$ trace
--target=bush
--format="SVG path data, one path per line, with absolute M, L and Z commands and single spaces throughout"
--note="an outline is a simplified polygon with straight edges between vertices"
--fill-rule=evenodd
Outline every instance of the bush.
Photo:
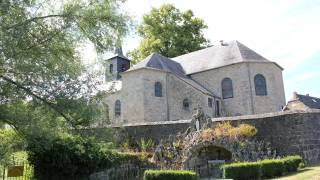
M 237 180 L 257 179 L 264 178 L 271 178 L 280 176 L 284 173 L 289 172 L 293 172 L 297 171 L 299 167 L 303 164 L 303 159 L 299 156 L 288 156 L 281 159 L 268 159 L 256 162 L 240 162 L 224 165 L 222 166 L 223 176 L 225 178 L 229 178 Z
M 28 146 L 29 156 L 29 160 L 34 167 L 34 171 L 36 179 L 86 179 L 91 173 L 119 165 L 122 163 L 140 163 L 140 159 L 137 155 L 131 154 L 120 154 L 107 149 L 102 150 L 100 146 L 89 139 L 85 139 L 78 136 L 64 135 L 65 136 L 60 136 L 50 139 L 50 145 L 44 146 L 43 141 L 47 140 L 43 138 L 37 138 L 38 143 L 30 143 Z
M 177 170 L 146 170 L 144 173 L 144 180 L 198 180 L 199 178 L 199 177 L 196 173 L 191 171 Z
M 282 160 L 278 159 L 269 159 L 261 161 L 260 160 L 261 168 L 261 174 L 263 178 L 270 178 L 277 177 L 282 175 L 284 171 L 284 164 Z
M 284 158 L 282 158 L 283 164 L 284 162 L 285 172 L 296 172 L 298 170 L 300 163 L 303 163 L 303 160 L 301 156 L 288 156 Z
M 261 177 L 260 174 L 260 168 L 261 164 L 258 162 L 238 162 L 240 163 L 235 163 L 224 165 L 222 166 L 223 172 L 223 178 L 233 179 L 237 180 L 241 180 L 258 179 Z

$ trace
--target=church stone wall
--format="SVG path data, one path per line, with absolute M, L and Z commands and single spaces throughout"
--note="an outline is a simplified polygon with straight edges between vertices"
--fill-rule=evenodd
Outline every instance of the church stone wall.
M 270 63 L 248 63 L 250 71 L 251 82 L 251 86 L 253 94 L 253 102 L 254 112 L 255 114 L 281 111 L 283 107 L 286 105 L 284 89 L 282 74 L 282 70 L 274 64 Z M 256 96 L 255 91 L 254 80 L 254 76 L 257 74 L 261 74 L 265 77 L 266 81 L 267 91 L 267 96 Z
M 165 121 L 168 119 L 167 92 L 167 83 L 166 79 L 167 77 L 166 72 L 165 72 L 158 70 L 154 70 L 144 69 L 141 71 L 143 74 L 142 79 L 143 83 L 144 93 L 143 101 L 144 111 L 144 120 L 145 122 L 158 121 Z M 160 82 L 162 86 L 162 97 L 156 97 L 155 94 L 155 84 L 156 82 Z M 135 114 L 131 114 L 132 117 Z
M 212 117 L 214 116 L 214 105 L 215 103 L 213 101 L 213 107 L 209 107 L 208 104 L 208 100 L 209 96 L 201 92 L 188 84 L 184 81 L 174 75 L 169 73 L 167 79 L 168 98 L 169 110 L 169 116 L 170 120 L 188 119 L 192 118 L 192 116 L 194 113 L 194 109 L 198 107 L 199 104 L 203 109 L 203 111 L 207 114 Z M 189 101 L 189 108 L 187 108 L 187 109 L 183 107 L 183 100 L 187 98 Z
M 121 94 L 119 91 L 108 95 L 105 100 L 105 102 L 108 106 L 108 112 L 109 110 L 108 115 L 110 116 L 106 118 L 112 123 L 115 124 L 121 124 L 123 122 L 122 115 L 118 117 L 115 116 L 115 108 L 114 108 L 116 100 L 120 100 L 122 103 L 121 99 L 122 100 Z
M 217 94 L 218 96 L 222 98 L 222 94 L 221 83 L 223 79 L 228 77 L 232 80 L 233 86 L 233 98 L 223 99 L 222 100 L 223 115 L 228 116 L 240 115 L 247 114 L 253 114 L 253 109 L 251 101 L 251 96 L 250 85 L 248 77 L 248 69 L 247 64 L 243 63 L 239 63 L 227 66 L 198 73 L 192 74 L 191 77 L 196 81 Z

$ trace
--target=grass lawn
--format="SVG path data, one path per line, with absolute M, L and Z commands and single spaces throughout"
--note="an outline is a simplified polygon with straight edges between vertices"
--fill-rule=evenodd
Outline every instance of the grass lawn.
M 318 164 L 316 165 L 304 168 L 300 170 L 296 173 L 291 174 L 280 178 L 276 178 L 276 180 L 320 180 L 320 164 Z

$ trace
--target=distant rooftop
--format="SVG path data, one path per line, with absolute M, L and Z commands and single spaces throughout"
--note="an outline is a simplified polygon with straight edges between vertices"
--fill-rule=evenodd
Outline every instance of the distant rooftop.
M 311 109 L 320 109 L 320 98 L 310 96 L 309 94 L 305 95 L 302 95 L 295 92 L 294 94 L 294 98 L 290 101 L 299 101 L 301 102 L 306 106 Z

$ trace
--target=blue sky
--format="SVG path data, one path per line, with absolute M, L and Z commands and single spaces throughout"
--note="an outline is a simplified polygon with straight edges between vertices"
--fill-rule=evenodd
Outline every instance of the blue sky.
M 286 94 L 286 100 L 290 100 L 294 91 L 304 94 L 308 93 L 312 96 L 320 97 L 320 0 L 240 0 L 155 0 L 127 0 L 123 7 L 134 19 L 138 24 L 143 14 L 148 13 L 152 7 L 158 7 L 164 3 L 170 3 L 182 10 L 190 9 L 194 12 L 195 16 L 202 18 L 208 25 L 205 35 L 213 44 L 217 44 L 219 40 L 237 40 L 249 47 L 268 59 L 276 62 L 284 68 L 283 74 Z M 132 49 L 138 46 L 140 39 L 137 35 L 131 34 L 123 41 L 123 48 L 124 52 Z

